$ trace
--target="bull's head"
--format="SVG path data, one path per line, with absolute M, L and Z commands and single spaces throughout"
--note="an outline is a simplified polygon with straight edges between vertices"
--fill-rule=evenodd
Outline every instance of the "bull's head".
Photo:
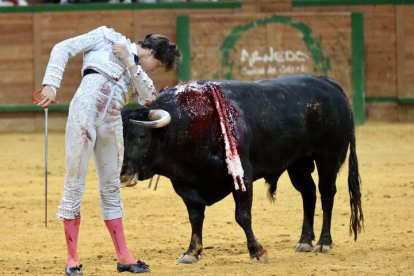
M 153 142 L 153 129 L 161 128 L 169 124 L 171 120 L 171 116 L 167 111 L 159 109 L 154 110 L 150 110 L 146 108 L 141 108 L 139 109 L 129 109 L 122 111 L 124 144 L 124 159 L 121 174 L 121 178 L 122 186 L 132 186 L 136 185 L 138 180 L 144 180 L 150 178 L 155 174 L 152 169 L 152 166 L 156 157 L 156 146 Z

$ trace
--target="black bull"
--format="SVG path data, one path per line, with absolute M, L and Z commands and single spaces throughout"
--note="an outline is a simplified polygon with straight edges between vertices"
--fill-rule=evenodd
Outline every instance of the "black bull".
M 360 181 L 356 154 L 353 115 L 348 99 L 339 85 L 328 78 L 300 75 L 252 82 L 236 81 L 203 81 L 181 84 L 173 88 L 164 90 L 150 108 L 123 110 L 125 154 L 121 179 L 138 174 L 138 180 L 145 180 L 157 174 L 169 177 L 176 192 L 183 200 L 187 208 L 192 229 L 191 239 L 188 249 L 181 258 L 180 262 L 196 262 L 202 253 L 202 231 L 205 207 L 213 204 L 232 193 L 236 205 L 235 218 L 246 234 L 248 249 L 252 260 L 267 261 L 266 251 L 256 238 L 251 227 L 252 182 L 260 178 L 266 179 L 269 197 L 274 200 L 278 179 L 286 169 L 294 187 L 301 193 L 303 201 L 303 222 L 302 231 L 296 251 L 329 252 L 332 245 L 330 229 L 337 174 L 346 157 L 349 146 L 349 170 L 348 181 L 351 212 L 350 227 L 355 239 L 363 224 L 363 215 L 361 207 Z M 227 109 L 235 116 L 232 133 L 236 139 L 238 152 L 243 166 L 246 191 L 236 190 L 225 161 L 226 156 L 219 116 L 211 92 L 211 86 L 220 89 Z M 313 227 L 316 196 L 316 187 L 311 175 L 316 165 L 319 177 L 318 185 L 323 211 L 323 225 L 317 245 L 313 249 L 312 242 L 315 237 Z M 164 114 L 159 115 L 156 109 L 167 111 L 172 117 L 164 122 Z

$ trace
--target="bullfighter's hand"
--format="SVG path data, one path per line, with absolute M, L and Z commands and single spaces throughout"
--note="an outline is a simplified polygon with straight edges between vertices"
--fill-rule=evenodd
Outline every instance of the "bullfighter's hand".
M 56 103 L 55 97 L 56 99 L 56 94 L 55 89 L 49 86 L 44 86 L 40 95 L 41 95 L 41 101 L 36 105 L 46 108 L 51 104 Z
M 115 44 L 112 48 L 112 53 L 122 61 L 128 68 L 133 65 L 134 65 L 131 54 L 130 53 L 125 45 L 117 44 Z

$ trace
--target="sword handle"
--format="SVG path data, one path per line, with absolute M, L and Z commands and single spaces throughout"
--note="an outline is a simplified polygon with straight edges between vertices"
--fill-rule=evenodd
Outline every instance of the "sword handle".
M 38 95 L 41 94 L 42 90 L 43 89 L 38 89 L 36 90 L 35 90 L 33 94 L 33 98 L 36 104 L 42 101 L 41 100 L 41 99 L 38 98 Z

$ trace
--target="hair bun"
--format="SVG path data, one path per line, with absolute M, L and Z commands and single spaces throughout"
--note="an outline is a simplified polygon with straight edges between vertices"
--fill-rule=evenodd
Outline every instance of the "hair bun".
M 172 43 L 170 43 L 169 48 L 170 50 L 174 52 L 175 56 L 179 57 L 180 56 L 180 52 L 176 44 Z

